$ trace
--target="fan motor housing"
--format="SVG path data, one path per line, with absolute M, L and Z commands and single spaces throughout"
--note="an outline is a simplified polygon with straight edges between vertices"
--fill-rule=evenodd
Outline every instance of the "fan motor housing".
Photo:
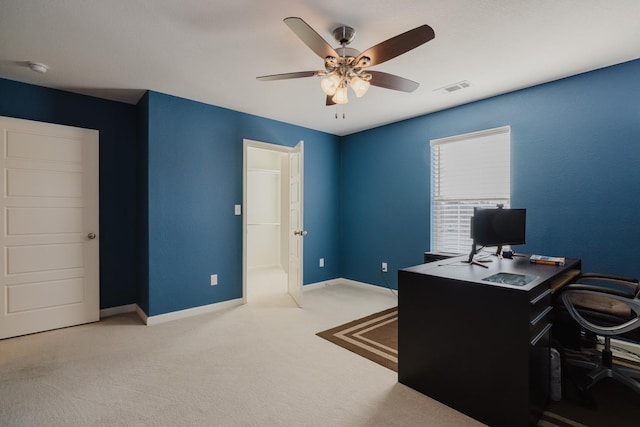
M 354 39 L 356 32 L 354 28 L 347 26 L 341 26 L 334 29 L 332 33 L 336 41 L 342 46 L 350 44 L 353 39 Z
M 359 56 L 360 52 L 357 50 L 353 48 L 345 47 L 339 47 L 334 50 L 343 58 L 355 58 Z

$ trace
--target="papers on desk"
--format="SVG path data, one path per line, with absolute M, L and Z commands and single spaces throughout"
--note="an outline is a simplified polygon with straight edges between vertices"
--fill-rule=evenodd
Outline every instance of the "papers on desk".
M 518 274 L 509 273 L 505 273 L 501 272 L 487 277 L 482 279 L 483 280 L 495 283 L 505 284 L 515 286 L 524 286 L 537 279 L 537 276 Z
M 565 266 L 565 257 L 555 257 L 539 255 L 530 255 L 530 263 L 543 264 L 559 266 Z

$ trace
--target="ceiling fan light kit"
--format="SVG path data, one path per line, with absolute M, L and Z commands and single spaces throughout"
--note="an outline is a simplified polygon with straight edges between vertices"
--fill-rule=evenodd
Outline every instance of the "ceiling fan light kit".
M 355 36 L 355 31 L 352 27 L 342 26 L 333 30 L 333 35 L 337 42 L 341 44 L 341 48 L 336 49 L 342 55 L 338 58 L 331 56 L 325 57 L 325 68 L 326 76 L 321 81 L 321 88 L 325 94 L 332 97 L 331 101 L 336 104 L 346 104 L 348 101 L 348 96 L 347 85 L 352 88 L 357 97 L 362 97 L 369 90 L 371 75 L 363 72 L 363 67 L 371 61 L 368 57 L 361 57 L 356 64 L 355 59 L 360 54 L 357 50 L 345 47 L 351 42 Z
M 360 99 L 366 93 L 371 85 L 399 91 L 411 92 L 418 88 L 419 83 L 391 74 L 366 69 L 367 67 L 377 65 L 409 51 L 433 39 L 435 34 L 432 28 L 427 25 L 423 25 L 401 34 L 372 47 L 361 53 L 355 49 L 346 46 L 355 38 L 355 30 L 348 26 L 341 26 L 333 30 L 333 35 L 336 41 L 340 44 L 339 48 L 334 49 L 311 27 L 303 19 L 296 17 L 284 18 L 285 24 L 312 50 L 324 60 L 325 70 L 288 73 L 257 77 L 258 80 L 265 81 L 317 76 L 323 77 L 319 85 L 326 96 L 326 105 L 343 104 L 348 103 L 348 85 Z
M 337 104 L 344 104 L 348 103 L 348 97 L 347 88 L 346 86 L 343 82 L 338 88 L 332 98 L 332 101 Z
M 340 85 L 341 81 L 340 77 L 336 74 L 332 74 L 326 77 L 321 80 L 321 88 L 326 95 L 333 96 L 337 90 Z
M 369 79 L 365 80 L 361 77 L 355 76 L 350 79 L 350 85 L 354 92 L 358 98 L 363 96 L 368 90 L 370 86 L 369 80 L 371 75 L 369 75 Z

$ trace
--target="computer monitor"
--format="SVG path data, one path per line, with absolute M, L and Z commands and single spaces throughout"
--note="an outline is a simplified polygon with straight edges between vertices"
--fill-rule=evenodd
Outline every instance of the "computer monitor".
M 498 247 L 497 254 L 500 254 L 503 245 L 512 245 L 525 244 L 526 236 L 526 209 L 505 209 L 500 206 L 496 208 L 475 208 L 473 217 L 471 219 L 471 237 L 473 240 L 473 245 L 469 260 L 471 262 L 476 251 L 476 246 Z

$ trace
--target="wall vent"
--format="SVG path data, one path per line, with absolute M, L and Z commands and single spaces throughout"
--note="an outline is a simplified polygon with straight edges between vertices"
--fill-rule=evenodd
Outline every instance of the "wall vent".
M 452 84 L 451 84 L 441 88 L 433 90 L 433 92 L 444 94 L 455 92 L 464 89 L 468 88 L 472 85 L 469 81 L 465 80 Z

